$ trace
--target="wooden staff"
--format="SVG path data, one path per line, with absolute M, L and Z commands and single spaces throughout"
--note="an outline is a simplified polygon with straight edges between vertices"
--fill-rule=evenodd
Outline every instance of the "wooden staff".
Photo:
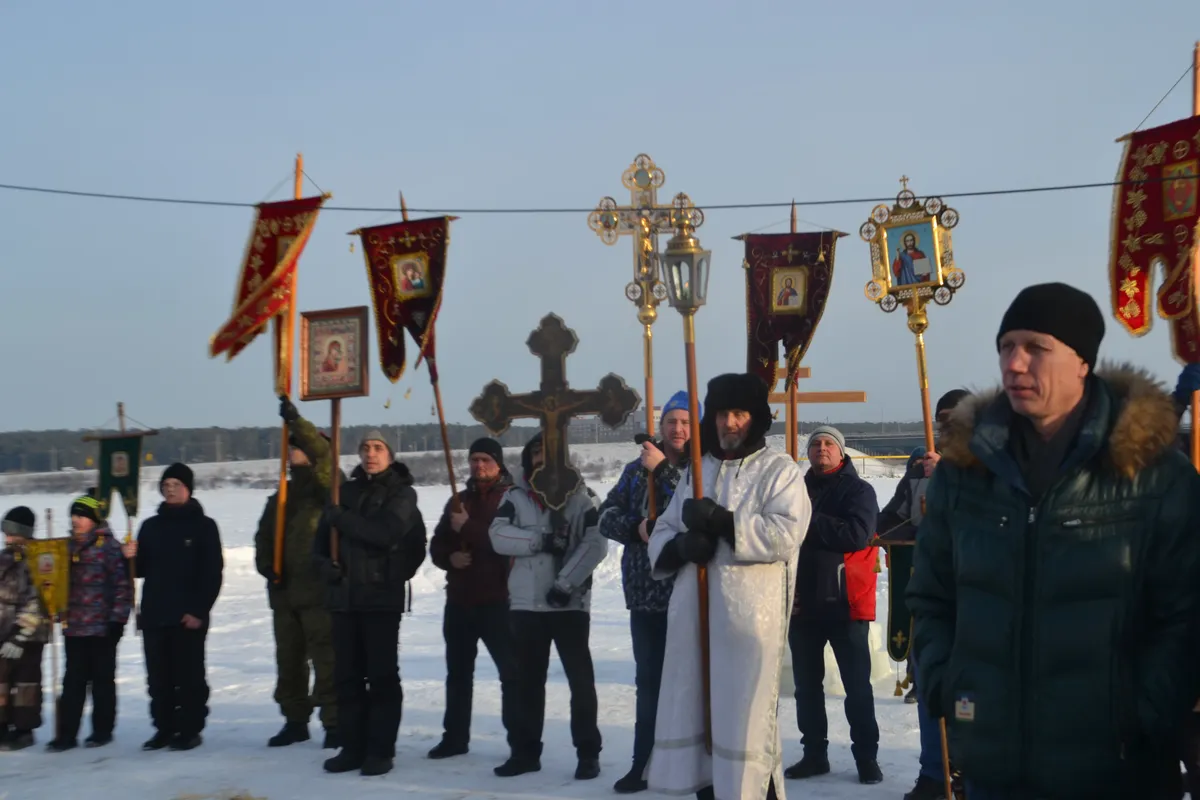
M 289 309 L 280 317 L 276 317 L 277 348 L 278 360 L 277 391 L 286 397 L 290 395 L 292 380 L 292 370 L 291 355 L 293 351 L 293 336 L 297 311 L 296 293 L 298 266 L 292 272 Z M 285 520 L 289 458 L 289 432 L 287 422 L 283 421 L 281 431 L 280 476 L 277 498 L 273 567 L 277 586 L 282 581 Z M 294 199 L 301 199 L 303 182 L 303 156 L 298 153 L 295 160 L 294 179 Z
M 435 358 L 423 353 L 426 360 L 435 402 L 448 477 L 451 490 L 451 508 L 456 513 L 461 513 L 462 505 L 457 492 L 450 441 L 445 418 L 437 368 Z M 402 191 L 400 197 L 402 221 L 409 222 L 409 214 Z M 434 328 L 435 323 L 431 321 L 427 334 L 427 341 L 435 341 Z M 467 549 L 464 543 L 463 550 Z
M 341 439 L 340 429 L 341 421 L 341 398 L 332 398 L 331 403 L 331 426 L 330 447 L 332 459 L 331 473 L 331 499 L 333 506 L 338 507 L 340 499 L 340 461 Z M 331 526 L 330 533 L 330 557 L 334 565 L 339 564 L 339 533 L 336 528 Z
M 1200 471 L 1200 390 L 1192 392 L 1191 405 L 1191 456 L 1194 467 Z M 1194 45 L 1193 58 L 1193 116 L 1200 116 L 1200 41 Z M 1199 253 L 1196 262 L 1193 266 L 1195 270 L 1200 270 L 1200 255 Z
M 127 563 L 130 577 L 131 591 L 131 600 L 135 622 L 135 634 L 140 634 L 140 614 L 137 603 L 137 584 L 136 558 L 128 558 Z M 123 434 L 126 430 L 125 414 L 123 402 L 118 402 L 117 407 L 118 413 L 119 429 Z M 129 509 L 125 508 L 127 515 L 127 533 L 125 539 L 125 544 L 130 544 L 133 539 L 133 517 L 128 513 Z M 140 491 L 140 485 L 134 489 Z M 123 508 L 125 502 L 122 500 Z
M 700 426 L 695 345 L 694 311 L 684 313 L 684 339 L 689 400 L 690 434 L 691 445 L 690 449 L 693 496 L 697 501 L 703 498 L 702 456 L 700 442 Z M 706 753 L 712 755 L 711 672 L 709 616 L 709 592 L 707 564 L 697 564 L 697 573 L 702 681 Z
M 61 696 L 59 684 L 59 662 L 57 644 L 57 625 L 59 618 L 57 609 L 48 609 L 50 621 L 50 637 L 52 668 L 52 683 L 54 694 L 54 722 L 55 738 L 59 735 L 60 716 L 59 711 Z M 47 508 L 45 513 L 47 538 L 53 538 L 52 529 L 52 509 Z
M 785 418 L 785 431 L 787 452 L 794 461 L 798 460 L 799 455 L 797 394 L 797 383 L 796 376 L 791 375 L 790 364 L 786 380 L 787 406 Z M 793 201 L 790 214 L 790 233 L 797 234 L 797 217 L 795 201 Z

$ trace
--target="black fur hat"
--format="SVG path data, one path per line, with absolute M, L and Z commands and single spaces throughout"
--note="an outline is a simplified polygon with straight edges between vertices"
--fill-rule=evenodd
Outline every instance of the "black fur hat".
M 715 377 L 709 381 L 704 402 L 704 413 L 700 423 L 700 442 L 702 455 L 718 453 L 718 440 L 715 417 L 718 412 L 738 409 L 750 412 L 752 420 L 746 443 L 751 448 L 764 439 L 772 424 L 772 416 L 769 404 L 769 390 L 764 381 L 753 373 L 726 373 Z

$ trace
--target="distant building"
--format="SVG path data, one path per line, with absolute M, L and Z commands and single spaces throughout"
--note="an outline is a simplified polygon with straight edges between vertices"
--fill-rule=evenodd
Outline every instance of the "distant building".
M 610 428 L 594 415 L 589 415 L 572 418 L 568 428 L 569 443 L 576 444 L 622 442 L 632 443 L 635 434 L 646 431 L 646 418 L 644 408 L 640 408 L 630 414 L 624 423 L 617 428 Z M 659 434 L 658 425 L 661 415 L 661 406 L 655 406 L 654 414 L 657 435 Z

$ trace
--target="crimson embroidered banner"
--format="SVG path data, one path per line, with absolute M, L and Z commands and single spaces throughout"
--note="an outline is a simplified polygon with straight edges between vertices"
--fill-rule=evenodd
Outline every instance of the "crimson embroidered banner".
M 406 368 L 405 329 L 412 336 L 419 348 L 416 364 L 427 358 L 431 381 L 437 382 L 434 325 L 441 304 L 451 217 L 438 217 L 358 229 L 362 242 L 378 335 L 380 364 L 386 377 L 393 383 L 397 382 Z
M 1200 341 L 1196 322 L 1197 293 L 1195 264 L 1200 213 L 1200 117 L 1192 117 L 1132 134 L 1126 141 L 1115 188 L 1111 228 L 1110 273 L 1113 315 L 1128 332 L 1138 337 L 1150 330 L 1156 301 L 1158 315 L 1172 322 L 1172 338 L 1177 357 L 1189 362 L 1200 361 Z M 1154 265 L 1161 265 L 1165 277 L 1155 299 L 1153 287 Z
M 747 332 L 747 370 L 762 377 L 771 391 L 776 386 L 780 341 L 786 352 L 788 383 L 795 382 L 801 359 L 810 344 L 825 307 L 832 280 L 836 242 L 844 234 L 832 231 L 806 233 L 748 234 L 738 237 L 745 241 Z
M 224 353 L 230 361 L 261 333 L 270 320 L 290 309 L 293 278 L 300 256 L 310 236 L 320 208 L 327 196 L 258 204 L 257 214 L 243 260 L 232 312 L 228 319 L 210 340 L 210 358 Z M 277 368 L 282 371 L 288 359 L 277 334 L 276 349 Z

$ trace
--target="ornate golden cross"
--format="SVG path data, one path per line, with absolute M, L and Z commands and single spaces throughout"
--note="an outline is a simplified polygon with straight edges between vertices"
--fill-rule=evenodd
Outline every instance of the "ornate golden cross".
M 907 175 L 902 175 L 900 181 L 902 184 L 902 189 L 907 190 L 908 186 L 909 178 Z
M 514 395 L 503 382 L 495 379 L 485 386 L 482 393 L 470 406 L 471 415 L 495 435 L 503 435 L 514 419 L 535 418 L 539 420 L 543 434 L 544 463 L 531 475 L 530 484 L 549 508 L 561 509 L 580 483 L 580 475 L 569 462 L 567 428 L 572 417 L 595 413 L 609 427 L 619 427 L 640 404 L 642 398 L 619 377 L 611 372 L 601 379 L 595 391 L 571 390 L 566 379 L 565 360 L 575 349 L 578 343 L 577 335 L 556 314 L 547 314 L 527 340 L 528 349 L 541 361 L 541 379 L 538 391 Z

